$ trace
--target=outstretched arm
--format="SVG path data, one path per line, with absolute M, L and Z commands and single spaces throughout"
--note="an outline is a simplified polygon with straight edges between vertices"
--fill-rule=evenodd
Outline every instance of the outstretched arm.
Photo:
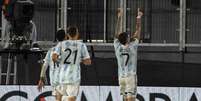
M 140 40 L 141 28 L 141 18 L 143 14 L 140 10 L 140 8 L 138 8 L 138 14 L 136 18 L 136 31 L 137 32 L 133 33 L 132 38 L 134 39 L 135 38 L 139 40 Z
M 122 31 L 122 20 L 123 22 L 122 18 L 123 14 L 123 9 L 122 8 L 118 8 L 117 15 L 117 21 L 115 29 L 115 38 L 118 38 L 119 35 Z

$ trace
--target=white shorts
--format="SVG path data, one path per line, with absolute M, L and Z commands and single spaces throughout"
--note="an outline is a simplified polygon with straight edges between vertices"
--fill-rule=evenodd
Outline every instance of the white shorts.
M 80 85 L 74 85 L 68 84 L 66 85 L 61 85 L 58 90 L 58 91 L 62 96 L 75 97 L 78 95 L 79 91 L 79 89 Z
M 60 90 L 61 92 L 61 86 L 59 85 L 55 87 L 53 87 L 52 94 L 53 96 L 60 95 L 61 95 Z
M 123 95 L 129 97 L 136 97 L 137 93 L 137 76 L 135 75 L 131 75 L 133 76 L 123 77 L 119 77 L 120 92 L 122 96 Z

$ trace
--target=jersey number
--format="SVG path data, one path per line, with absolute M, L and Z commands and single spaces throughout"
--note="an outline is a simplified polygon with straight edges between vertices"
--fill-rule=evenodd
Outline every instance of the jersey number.
M 127 53 L 123 53 L 120 55 L 125 56 L 126 56 L 126 59 L 125 66 L 127 66 L 129 58 L 129 54 Z
M 54 68 L 59 67 L 59 63 L 54 62 Z
M 68 52 L 68 54 L 64 61 L 64 64 L 71 64 L 71 62 L 67 61 L 70 56 L 72 55 L 72 51 L 72 50 L 68 48 L 64 51 L 67 52 Z M 74 58 L 73 63 L 75 64 L 77 57 L 77 52 L 79 51 L 76 50 L 74 51 L 73 51 L 75 54 L 74 53 Z

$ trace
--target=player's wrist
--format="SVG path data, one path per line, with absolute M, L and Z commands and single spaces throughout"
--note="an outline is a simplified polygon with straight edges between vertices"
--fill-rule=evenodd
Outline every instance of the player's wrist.
M 44 82 L 45 81 L 45 77 L 40 77 L 40 81 Z
M 139 15 L 135 18 L 140 19 L 141 19 L 142 16 L 139 16 Z

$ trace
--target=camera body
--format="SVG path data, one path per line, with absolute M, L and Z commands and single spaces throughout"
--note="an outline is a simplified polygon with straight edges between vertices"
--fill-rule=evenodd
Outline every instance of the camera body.
M 4 33 L 7 34 L 9 34 L 9 40 L 5 41 L 10 43 L 9 44 L 9 45 L 16 48 L 20 48 L 22 44 L 26 43 L 30 43 L 31 45 L 32 40 L 30 38 L 31 34 L 33 34 L 32 31 L 33 27 L 35 27 L 31 21 L 34 15 L 34 3 L 30 0 L 7 0 L 7 2 L 4 2 L 3 7 L 4 16 L 8 23 L 7 23 L 9 27 L 5 27 L 5 30 L 8 31 Z
M 34 3 L 32 1 L 28 0 L 17 0 L 14 6 L 14 8 L 13 12 L 14 10 L 13 14 L 14 20 L 18 22 L 19 23 L 29 23 L 30 19 L 31 21 L 34 15 Z

